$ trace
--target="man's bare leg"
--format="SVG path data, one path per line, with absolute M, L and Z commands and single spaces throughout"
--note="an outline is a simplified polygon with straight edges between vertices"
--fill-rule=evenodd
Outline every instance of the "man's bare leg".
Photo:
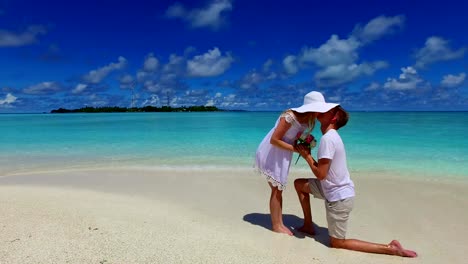
M 292 236 L 294 234 L 283 224 L 282 215 L 282 191 L 275 187 L 270 183 L 269 184 L 271 188 L 270 205 L 270 212 L 272 224 L 272 229 L 274 232 L 283 233 L 287 234 Z
M 308 179 L 297 179 L 294 181 L 294 185 L 303 211 L 304 217 L 304 222 L 303 226 L 298 228 L 297 230 L 301 232 L 306 233 L 310 235 L 315 235 L 315 231 L 313 226 L 311 208 L 310 201 L 310 197 L 309 193 L 310 189 L 308 181 Z
M 398 241 L 396 240 L 391 241 L 389 244 L 380 244 L 353 239 L 338 239 L 330 236 L 330 241 L 331 247 L 335 248 L 339 248 L 358 251 L 370 253 L 384 254 L 391 255 L 395 255 L 405 257 L 415 257 L 418 255 L 415 251 L 404 249 Z

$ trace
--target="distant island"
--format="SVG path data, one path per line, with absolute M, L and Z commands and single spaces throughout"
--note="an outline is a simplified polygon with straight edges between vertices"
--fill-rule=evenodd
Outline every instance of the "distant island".
M 124 107 L 120 107 L 114 106 L 116 107 L 85 107 L 77 109 L 68 109 L 62 108 L 51 110 L 50 114 L 51 113 L 111 113 L 120 112 L 118 113 L 125 112 L 208 112 L 225 111 L 213 106 L 201 106 L 177 107 L 163 106 L 161 107 L 147 106 L 139 108 L 140 107 L 134 107 L 130 108 Z

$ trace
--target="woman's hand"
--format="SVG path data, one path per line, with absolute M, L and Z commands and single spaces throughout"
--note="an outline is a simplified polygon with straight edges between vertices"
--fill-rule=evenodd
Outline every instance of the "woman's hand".
M 295 152 L 299 153 L 297 146 L 298 148 L 297 140 L 295 140 L 292 144 L 294 151 Z

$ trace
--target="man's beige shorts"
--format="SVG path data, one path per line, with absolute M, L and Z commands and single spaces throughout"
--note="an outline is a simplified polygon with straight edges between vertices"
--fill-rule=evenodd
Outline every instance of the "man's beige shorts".
M 319 179 L 309 179 L 310 193 L 316 198 L 325 200 L 326 215 L 327 219 L 329 236 L 339 239 L 345 239 L 346 235 L 347 227 L 347 223 L 349 215 L 353 208 L 354 202 L 354 197 L 352 197 L 333 202 L 327 201 L 324 197 L 323 191 Z

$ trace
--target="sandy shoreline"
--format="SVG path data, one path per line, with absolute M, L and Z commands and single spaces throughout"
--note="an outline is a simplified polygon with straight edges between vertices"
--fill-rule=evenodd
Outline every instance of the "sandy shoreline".
M 269 231 L 268 199 L 269 191 L 264 180 L 252 172 L 216 170 L 151 170 L 124 168 L 116 169 L 69 170 L 29 173 L 0 178 L 0 226 L 3 234 L 0 243 L 0 263 L 284 263 L 288 262 L 309 263 L 464 263 L 468 232 L 466 227 L 468 199 L 464 196 L 468 188 L 468 182 L 461 180 L 407 179 L 381 175 L 353 174 L 357 193 L 355 208 L 351 217 L 348 237 L 383 243 L 398 239 L 408 248 L 416 250 L 421 256 L 416 259 L 411 259 L 331 249 L 324 245 L 327 241 L 326 222 L 321 201 L 313 200 L 313 214 L 319 233 L 315 238 L 300 236 L 289 237 Z M 284 195 L 284 222 L 289 226 L 301 225 L 302 215 L 296 194 L 290 185 Z M 290 181 L 308 175 L 301 172 L 293 172 Z

